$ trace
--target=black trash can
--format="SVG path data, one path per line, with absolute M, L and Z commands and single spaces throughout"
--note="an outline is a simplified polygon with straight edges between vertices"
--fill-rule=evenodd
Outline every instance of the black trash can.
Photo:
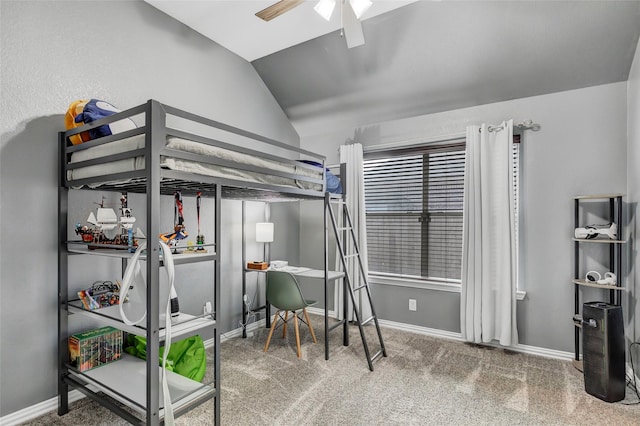
M 585 387 L 586 392 L 598 398 L 608 402 L 616 402 L 625 398 L 625 360 L 624 331 L 622 307 L 601 302 L 589 302 L 583 304 L 583 368 Z

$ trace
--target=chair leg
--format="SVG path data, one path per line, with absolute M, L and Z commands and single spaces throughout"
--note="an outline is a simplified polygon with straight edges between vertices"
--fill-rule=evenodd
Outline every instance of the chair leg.
M 288 317 L 289 311 L 285 311 L 285 315 L 283 329 L 282 338 L 286 338 L 287 333 Z
M 265 344 L 264 351 L 265 352 L 267 351 L 274 331 L 276 327 L 279 316 L 280 311 L 276 311 L 274 321 L 271 325 L 271 328 L 269 333 Z
M 293 316 L 296 341 L 297 354 L 298 358 L 301 358 L 301 354 L 300 339 L 299 332 L 298 317 L 296 313 L 294 311 Z
M 310 321 L 306 308 L 304 308 L 303 311 L 306 321 L 308 326 L 314 343 L 317 343 L 317 340 L 315 335 L 314 330 Z

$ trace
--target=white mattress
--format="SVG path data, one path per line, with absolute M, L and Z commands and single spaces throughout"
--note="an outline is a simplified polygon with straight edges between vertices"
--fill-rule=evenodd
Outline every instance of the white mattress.
M 321 168 L 312 169 L 287 163 L 282 163 L 197 142 L 170 136 L 167 140 L 167 148 L 201 155 L 214 157 L 247 165 L 318 179 L 322 179 L 322 172 Z M 255 182 L 307 189 L 322 190 L 322 185 L 288 178 L 209 164 L 162 156 L 160 160 L 161 167 L 173 170 L 250 182 Z M 121 160 L 69 170 L 66 175 L 69 182 L 73 187 L 73 181 L 92 177 L 144 169 L 145 162 L 143 156 Z M 72 153 L 70 164 L 101 157 L 143 148 L 145 144 L 145 135 L 138 135 L 123 140 L 105 144 Z M 89 185 L 94 188 L 106 183 L 102 183 Z

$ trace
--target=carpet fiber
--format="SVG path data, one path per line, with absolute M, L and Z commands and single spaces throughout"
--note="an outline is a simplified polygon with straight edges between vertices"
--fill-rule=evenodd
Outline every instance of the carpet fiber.
M 627 399 L 617 403 L 606 403 L 586 393 L 581 373 L 568 362 L 444 340 L 386 328 L 382 329 L 388 356 L 374 362 L 374 373 L 368 370 L 357 327 L 351 327 L 351 346 L 341 346 L 341 331 L 335 330 L 330 337 L 331 349 L 329 362 L 325 360 L 321 317 L 312 316 L 319 342 L 313 345 L 308 330 L 302 329 L 302 360 L 296 357 L 293 329 L 286 340 L 276 331 L 267 354 L 262 351 L 267 332 L 263 328 L 247 339 L 233 338 L 222 343 L 221 424 L 226 425 L 458 425 L 574 425 L 595 424 L 640 425 L 640 407 L 635 394 L 627 387 Z M 114 425 L 127 423 L 86 398 L 71 405 L 69 413 L 61 417 L 51 412 L 28 425 Z M 213 425 L 212 402 L 208 402 L 177 419 L 176 423 L 183 425 Z M 372 352 L 378 349 L 374 328 L 367 326 L 367 334 Z

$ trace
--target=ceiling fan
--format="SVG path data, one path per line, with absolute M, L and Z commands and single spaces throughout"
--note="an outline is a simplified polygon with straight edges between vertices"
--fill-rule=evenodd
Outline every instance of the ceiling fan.
M 341 22 L 341 36 L 344 35 L 348 48 L 356 47 L 364 44 L 364 38 L 360 18 L 364 13 L 372 4 L 371 0 L 320 0 L 314 7 L 315 11 L 326 20 L 329 21 L 334 10 L 337 2 L 340 2 Z M 269 21 L 277 17 L 301 4 L 305 0 L 281 0 L 254 14 L 265 21 Z

